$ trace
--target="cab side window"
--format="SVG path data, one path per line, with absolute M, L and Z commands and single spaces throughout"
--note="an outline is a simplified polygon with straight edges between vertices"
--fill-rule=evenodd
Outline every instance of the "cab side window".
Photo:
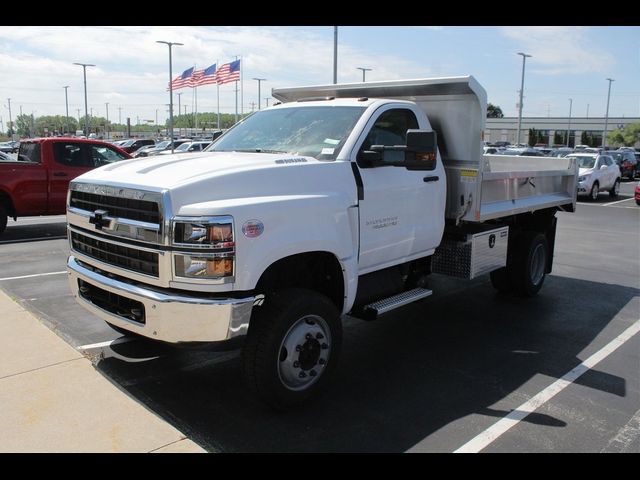
M 90 145 L 89 153 L 90 163 L 90 167 L 98 167 L 120 160 L 125 159 L 125 157 L 119 153 L 105 146 L 99 145 Z
M 53 144 L 54 160 L 59 164 L 71 167 L 85 167 L 83 156 L 82 149 L 80 144 L 72 143 L 57 142 Z
M 418 123 L 414 113 L 410 110 L 406 109 L 391 109 L 381 114 L 376 121 L 369 132 L 360 150 L 369 150 L 372 145 L 382 145 L 387 146 L 402 145 L 406 145 L 406 133 L 408 129 L 418 129 Z

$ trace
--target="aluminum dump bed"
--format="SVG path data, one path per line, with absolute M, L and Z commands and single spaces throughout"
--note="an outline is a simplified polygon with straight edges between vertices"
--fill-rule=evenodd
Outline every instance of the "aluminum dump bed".
M 577 189 L 577 165 L 574 159 L 542 157 L 482 155 L 482 142 L 486 117 L 486 91 L 472 76 L 452 77 L 359 83 L 273 89 L 272 96 L 284 102 L 291 102 L 310 97 L 358 98 L 362 97 L 395 99 L 413 101 L 424 110 L 433 128 L 438 134 L 438 148 L 447 173 L 447 193 L 446 218 L 459 222 L 478 222 L 551 207 L 558 207 L 572 212 L 575 208 Z

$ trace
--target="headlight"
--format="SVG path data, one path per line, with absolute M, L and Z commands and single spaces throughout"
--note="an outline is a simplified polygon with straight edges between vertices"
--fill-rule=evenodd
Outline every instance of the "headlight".
M 579 182 L 583 182 L 587 181 L 590 176 L 591 175 L 582 175 L 584 176 L 579 176 L 578 179 Z
M 173 244 L 184 246 L 201 246 L 211 248 L 229 248 L 234 246 L 233 227 L 232 217 L 227 216 L 221 217 L 214 217 L 203 219 L 196 219 L 188 221 L 181 219 L 174 221 L 174 227 Z
M 233 219 L 229 216 L 190 218 L 181 217 L 175 220 L 173 225 L 172 244 L 184 250 L 198 250 L 196 251 L 175 251 L 174 255 L 175 277 L 202 279 L 217 279 L 234 276 L 235 247 L 233 225 Z
M 233 267 L 234 261 L 233 254 L 223 254 L 219 256 L 189 255 L 175 254 L 175 264 L 176 276 L 186 278 L 219 278 L 233 276 Z

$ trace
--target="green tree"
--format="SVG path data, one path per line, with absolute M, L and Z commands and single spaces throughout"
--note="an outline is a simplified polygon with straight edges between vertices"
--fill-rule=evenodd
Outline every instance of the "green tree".
M 584 145 L 588 145 L 589 139 L 586 131 L 582 131 L 581 135 L 580 144 Z
M 554 135 L 553 144 L 556 145 L 565 144 L 564 139 L 564 134 L 560 132 L 556 131 L 555 131 Z
M 608 144 L 612 145 L 616 145 L 633 146 L 640 141 L 640 123 L 633 123 L 625 126 L 623 130 L 616 129 L 612 131 L 607 134 L 607 140 Z
M 501 108 L 490 103 L 488 103 L 487 108 L 487 118 L 503 118 L 504 116 L 502 111 Z
M 532 147 L 536 144 L 538 139 L 539 133 L 535 128 L 530 128 L 529 131 L 528 140 L 528 144 L 531 148 Z

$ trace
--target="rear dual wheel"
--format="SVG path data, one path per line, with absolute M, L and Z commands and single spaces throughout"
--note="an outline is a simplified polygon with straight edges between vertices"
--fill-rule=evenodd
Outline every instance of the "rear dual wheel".
M 515 252 L 508 262 L 507 266 L 491 272 L 490 276 L 492 284 L 497 290 L 503 293 L 514 293 L 520 296 L 529 297 L 536 295 L 542 287 L 546 274 L 546 268 L 548 261 L 549 249 L 546 237 L 541 233 L 533 231 L 525 231 L 515 245 Z

